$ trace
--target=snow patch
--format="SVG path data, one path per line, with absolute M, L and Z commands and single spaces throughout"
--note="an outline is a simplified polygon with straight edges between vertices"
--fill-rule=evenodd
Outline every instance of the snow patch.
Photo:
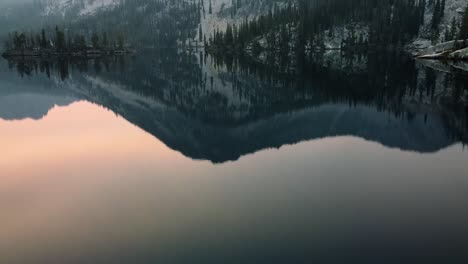
M 44 16 L 58 15 L 65 16 L 69 12 L 74 12 L 78 16 L 83 16 L 92 15 L 96 13 L 102 9 L 112 8 L 118 5 L 121 2 L 118 0 L 49 0 L 45 2 L 45 6 L 43 12 Z

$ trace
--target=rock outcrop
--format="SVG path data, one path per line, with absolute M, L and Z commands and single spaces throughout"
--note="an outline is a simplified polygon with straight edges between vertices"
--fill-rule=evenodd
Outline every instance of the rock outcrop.
M 417 53 L 416 58 L 421 59 L 426 59 L 449 60 L 468 60 L 468 40 L 458 40 L 452 41 L 442 43 L 428 48 L 424 50 Z

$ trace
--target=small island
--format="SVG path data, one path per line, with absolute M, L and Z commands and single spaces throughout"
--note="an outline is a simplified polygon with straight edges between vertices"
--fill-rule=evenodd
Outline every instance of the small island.
M 7 59 L 32 57 L 47 58 L 70 57 L 94 57 L 120 55 L 135 53 L 125 43 L 125 39 L 123 35 L 112 36 L 106 32 L 99 34 L 96 32 L 92 33 L 88 39 L 85 34 L 74 34 L 65 32 L 56 27 L 54 33 L 48 32 L 44 29 L 39 33 L 35 34 L 34 33 L 16 32 L 10 33 L 5 43 L 5 52 L 1 55 Z

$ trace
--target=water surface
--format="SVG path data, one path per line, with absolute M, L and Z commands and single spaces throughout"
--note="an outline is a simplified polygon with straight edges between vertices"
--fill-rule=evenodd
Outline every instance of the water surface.
M 468 166 L 466 109 L 462 102 L 467 90 L 464 72 L 445 73 L 403 57 L 336 59 L 332 53 L 300 69 L 266 67 L 251 61 L 209 58 L 204 55 L 156 51 L 147 55 L 94 61 L 26 62 L 0 62 L 0 143 L 4 152 L 0 161 L 0 261 L 7 263 L 303 263 L 358 259 L 362 262 L 401 257 L 405 260 L 439 257 L 446 261 L 462 258 L 468 246 Z

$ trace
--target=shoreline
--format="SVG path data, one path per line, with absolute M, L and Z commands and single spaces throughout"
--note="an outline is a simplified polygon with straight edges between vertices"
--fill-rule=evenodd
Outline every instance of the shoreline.
M 120 56 L 137 53 L 133 50 L 126 50 L 93 50 L 70 52 L 44 51 L 45 50 L 13 50 L 2 52 L 1 56 L 6 59 L 25 58 L 40 58 L 44 59 L 55 58 L 92 58 L 108 56 Z

